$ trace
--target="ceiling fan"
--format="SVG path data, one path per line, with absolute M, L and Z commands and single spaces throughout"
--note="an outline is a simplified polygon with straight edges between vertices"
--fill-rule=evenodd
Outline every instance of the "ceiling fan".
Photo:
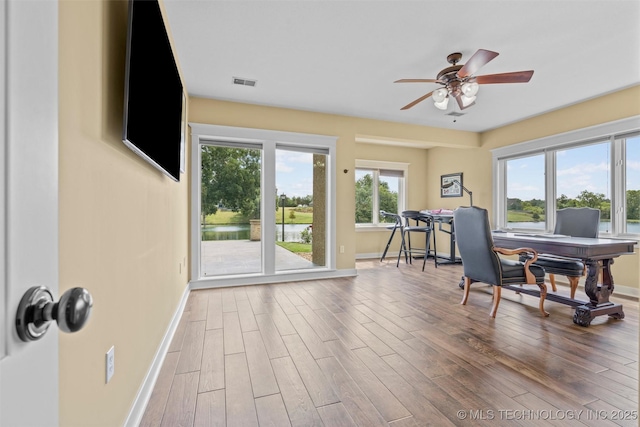
M 453 53 L 447 56 L 447 61 L 452 65 L 440 71 L 435 79 L 400 79 L 393 83 L 437 83 L 443 86 L 417 99 L 400 109 L 405 111 L 431 96 L 434 100 L 435 106 L 442 110 L 446 110 L 450 96 L 455 98 L 460 109 L 462 110 L 475 104 L 476 96 L 480 84 L 517 83 L 527 83 L 533 75 L 534 70 L 512 72 L 478 76 L 473 76 L 478 70 L 499 55 L 499 53 L 479 48 L 464 65 L 457 65 L 462 57 L 462 53 Z

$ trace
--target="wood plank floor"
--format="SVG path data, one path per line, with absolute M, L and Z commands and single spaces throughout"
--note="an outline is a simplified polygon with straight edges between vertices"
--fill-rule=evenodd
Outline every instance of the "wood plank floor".
M 504 290 L 496 319 L 489 318 L 491 287 L 475 283 L 466 307 L 459 304 L 463 293 L 457 285 L 463 272 L 460 265 L 429 266 L 422 273 L 421 262 L 409 265 L 371 260 L 357 262 L 358 277 L 193 291 L 144 414 L 141 426 L 410 426 L 543 425 L 594 426 L 638 426 L 638 301 L 612 298 L 624 304 L 625 320 L 597 317 L 587 329 L 573 324 L 571 308 L 547 301 L 548 318 L 540 317 L 537 298 Z

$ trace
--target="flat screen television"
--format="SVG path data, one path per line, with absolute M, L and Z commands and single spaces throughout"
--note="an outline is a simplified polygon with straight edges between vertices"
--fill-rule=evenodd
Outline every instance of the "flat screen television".
M 130 0 L 129 6 L 126 59 L 123 133 L 123 143 L 152 165 L 174 180 L 179 182 L 184 129 L 183 116 L 183 87 L 158 0 Z

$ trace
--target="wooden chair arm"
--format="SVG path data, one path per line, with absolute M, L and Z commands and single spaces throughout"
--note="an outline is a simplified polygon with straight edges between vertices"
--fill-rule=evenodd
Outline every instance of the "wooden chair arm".
M 505 255 L 517 255 L 525 253 L 531 254 L 531 257 L 527 257 L 527 259 L 524 264 L 524 269 L 526 281 L 527 284 L 536 284 L 536 280 L 534 274 L 530 270 L 529 266 L 538 259 L 538 252 L 531 248 L 522 247 L 524 248 L 510 249 L 496 247 L 492 247 L 493 251 L 500 254 Z

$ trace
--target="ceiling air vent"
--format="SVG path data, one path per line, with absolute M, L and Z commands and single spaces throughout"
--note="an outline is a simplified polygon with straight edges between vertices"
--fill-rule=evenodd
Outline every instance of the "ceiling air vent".
M 446 114 L 446 115 L 455 117 L 459 117 L 465 115 L 465 113 L 457 112 L 458 111 L 453 111 L 451 112 Z
M 240 85 L 248 86 L 253 87 L 256 85 L 257 81 L 248 79 L 233 77 L 233 84 Z

